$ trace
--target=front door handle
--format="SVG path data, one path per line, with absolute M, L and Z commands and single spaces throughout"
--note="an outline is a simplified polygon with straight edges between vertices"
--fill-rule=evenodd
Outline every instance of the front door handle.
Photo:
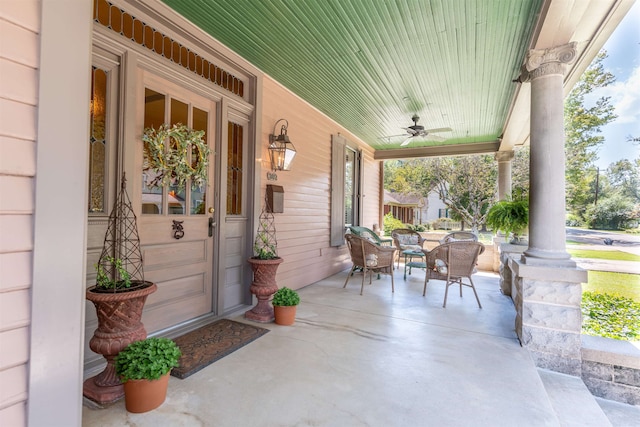
M 209 217 L 208 224 L 208 236 L 211 237 L 213 236 L 214 220 L 214 218 L 213 217 Z

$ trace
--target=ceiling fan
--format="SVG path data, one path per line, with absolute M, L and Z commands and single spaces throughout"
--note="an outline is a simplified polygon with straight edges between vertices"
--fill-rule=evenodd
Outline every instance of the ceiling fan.
M 429 136 L 428 139 L 434 141 L 443 141 L 446 139 L 432 134 L 442 132 L 449 132 L 453 130 L 450 128 L 443 128 L 429 129 L 425 130 L 423 125 L 418 125 L 418 121 L 420 117 L 414 114 L 411 119 L 414 123 L 413 125 L 408 127 L 404 128 L 407 132 L 408 136 L 399 146 L 405 146 L 412 142 L 416 137 L 425 137 Z

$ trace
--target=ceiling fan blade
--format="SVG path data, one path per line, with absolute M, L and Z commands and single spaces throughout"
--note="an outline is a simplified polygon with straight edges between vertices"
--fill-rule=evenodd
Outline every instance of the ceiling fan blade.
M 413 136 L 410 136 L 404 140 L 400 145 L 401 146 L 405 146 L 409 144 L 413 138 Z
M 426 133 L 430 133 L 447 132 L 451 132 L 452 130 L 453 129 L 446 127 L 448 128 L 441 128 L 431 129 L 425 130 Z
M 430 134 L 423 140 L 427 141 L 442 142 L 446 140 L 446 138 Z

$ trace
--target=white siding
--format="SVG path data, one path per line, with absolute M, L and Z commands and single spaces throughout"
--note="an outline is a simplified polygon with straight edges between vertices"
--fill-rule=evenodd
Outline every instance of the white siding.
M 358 144 L 363 151 L 364 161 L 364 225 L 371 226 L 379 221 L 379 162 L 373 160 L 373 153 L 369 147 L 345 129 L 266 76 L 263 82 L 262 130 L 257 142 L 262 149 L 261 191 L 263 195 L 267 184 L 266 174 L 269 169 L 267 147 L 268 135 L 273 132 L 274 123 L 282 117 L 289 121 L 288 134 L 298 152 L 290 172 L 278 172 L 275 184 L 284 186 L 284 213 L 275 215 L 279 255 L 286 261 L 278 268 L 277 285 L 297 289 L 333 274 L 350 266 L 350 259 L 346 247 L 330 247 L 330 188 L 331 166 L 331 135 L 339 133 L 352 142 Z
M 5 0 L 0 3 L 0 385 L 0 425 L 15 426 L 26 425 L 27 377 L 27 364 L 29 360 L 29 332 L 31 307 L 30 292 L 32 281 L 33 218 L 34 208 L 34 180 L 36 159 L 35 152 L 38 77 L 39 11 L 39 2 L 24 0 Z

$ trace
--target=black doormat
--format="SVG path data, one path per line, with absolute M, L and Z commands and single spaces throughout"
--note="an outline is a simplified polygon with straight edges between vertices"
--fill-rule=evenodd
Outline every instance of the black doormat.
M 226 319 L 222 319 L 204 326 L 174 339 L 182 353 L 179 363 L 179 367 L 173 368 L 170 375 L 182 379 L 186 378 L 204 368 L 217 360 L 248 344 L 268 332 L 268 329 Z

